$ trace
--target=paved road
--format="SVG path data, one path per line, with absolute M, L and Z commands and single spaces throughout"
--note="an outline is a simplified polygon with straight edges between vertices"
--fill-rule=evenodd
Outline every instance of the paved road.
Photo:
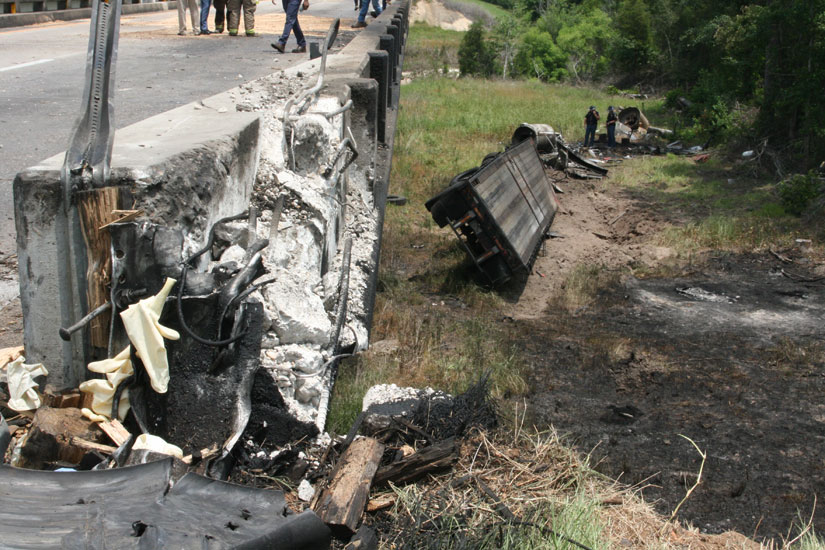
M 73 123 L 80 110 L 90 21 L 80 20 L 0 31 L 0 181 L 0 257 L 16 252 L 12 202 L 12 182 L 18 171 L 65 150 Z M 176 12 L 156 12 L 122 17 L 116 72 L 115 125 L 121 128 L 153 115 L 223 91 L 306 59 L 306 55 L 276 53 L 269 44 L 277 39 L 275 26 L 264 27 L 264 36 L 257 38 L 231 38 L 226 35 L 177 37 Z M 311 9 L 300 17 L 310 27 L 311 17 L 342 17 L 342 28 L 347 28 L 354 14 L 352 0 L 312 1 Z M 266 15 L 283 14 L 282 9 L 266 1 L 258 5 L 259 24 L 264 22 Z M 294 47 L 294 37 L 290 37 L 288 48 Z

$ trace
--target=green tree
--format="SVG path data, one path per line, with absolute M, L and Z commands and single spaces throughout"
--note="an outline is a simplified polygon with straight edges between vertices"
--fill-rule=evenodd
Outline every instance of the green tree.
M 572 77 L 579 81 L 597 78 L 606 73 L 609 63 L 608 55 L 611 44 L 615 39 L 615 33 L 608 14 L 599 9 L 593 9 L 584 16 L 579 18 L 574 25 L 562 28 L 558 35 L 557 43 L 567 56 L 567 67 Z
M 479 20 L 472 24 L 470 28 L 463 37 L 459 47 L 458 54 L 460 74 L 463 76 L 470 75 L 485 76 L 490 76 L 496 73 L 495 53 L 490 44 L 486 41 L 485 32 L 483 25 Z
M 514 59 L 514 67 L 520 74 L 531 77 L 535 77 L 544 81 L 554 82 L 564 79 L 567 75 L 566 65 L 567 58 L 563 51 L 556 45 L 550 34 L 535 27 L 531 27 L 525 34 L 518 52 Z
M 502 70 L 502 78 L 507 79 L 514 57 L 517 51 L 520 38 L 524 31 L 524 25 L 521 19 L 511 15 L 508 15 L 503 17 L 499 17 L 493 30 L 494 41 L 498 52 Z

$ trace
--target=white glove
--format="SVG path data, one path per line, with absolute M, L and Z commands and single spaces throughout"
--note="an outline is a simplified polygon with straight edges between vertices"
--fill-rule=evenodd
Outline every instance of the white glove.
M 151 451 L 176 457 L 180 459 L 183 458 L 183 453 L 182 449 L 165 441 L 163 438 L 149 434 L 140 434 L 137 438 L 132 448 L 134 450 L 140 450 L 142 449 Z
M 91 410 L 83 409 L 84 416 L 94 421 L 101 421 L 101 416 L 106 417 L 102 420 L 108 420 L 112 413 L 113 397 L 118 386 L 123 380 L 132 375 L 134 371 L 130 358 L 131 348 L 128 346 L 113 358 L 90 363 L 87 368 L 93 372 L 106 374 L 106 379 L 95 379 L 86 381 L 80 384 L 79 389 L 83 392 L 93 394 Z M 124 419 L 130 407 L 128 388 L 122 392 L 118 407 L 118 417 L 120 421 Z
M 36 389 L 38 385 L 34 380 L 35 377 L 48 374 L 48 370 L 41 364 L 24 365 L 25 357 L 21 356 L 6 366 L 6 380 L 8 384 L 10 394 L 10 398 L 8 402 L 8 407 L 16 411 L 22 411 L 36 409 L 40 406 L 41 402 L 40 396 Z
M 152 387 L 157 393 L 167 393 L 169 378 L 169 368 L 164 339 L 177 340 L 180 336 L 178 332 L 160 324 L 159 320 L 164 304 L 169 293 L 177 281 L 168 277 L 160 292 L 155 296 L 141 300 L 137 303 L 132 305 L 120 314 L 127 334 L 138 356 L 141 360 L 149 376 Z

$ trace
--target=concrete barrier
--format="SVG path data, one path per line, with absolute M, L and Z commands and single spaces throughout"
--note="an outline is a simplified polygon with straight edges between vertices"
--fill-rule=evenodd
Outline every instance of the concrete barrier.
M 282 225 L 264 263 L 277 282 L 253 295 L 264 304 L 265 319 L 262 360 L 298 419 L 323 427 L 338 351 L 343 347 L 363 349 L 368 345 L 392 152 L 403 47 L 407 25 L 408 2 L 391 6 L 336 55 L 328 56 L 324 84 L 304 113 L 285 103 L 318 82 L 318 59 L 134 124 L 115 133 L 110 184 L 127 189 L 148 220 L 183 230 L 189 250 L 203 246 L 204 232 L 216 219 L 245 210 L 254 191 L 256 205 L 264 211 L 258 226 L 259 236 L 269 237 L 272 204 L 277 195 L 287 197 Z M 55 388 L 73 387 L 86 377 L 85 364 L 99 356 L 81 330 L 66 344 L 57 332 L 87 312 L 84 274 L 70 268 L 83 258 L 60 264 L 58 214 L 65 209 L 60 184 L 62 153 L 18 174 L 13 184 L 27 361 L 45 363 L 50 370 L 48 383 Z M 331 323 L 344 298 L 338 294 L 344 240 L 352 240 L 352 264 L 344 331 Z M 346 164 L 345 144 L 351 135 L 358 155 L 346 171 L 337 174 Z
M 9 6 L 9 11 L 13 5 L 16 13 L 0 12 L 0 28 L 7 28 L 32 25 L 58 21 L 70 21 L 80 19 L 89 19 L 91 15 L 90 0 L 63 0 L 59 2 L 54 0 L 15 0 L 11 2 L 0 2 L 0 7 Z M 168 1 L 139 3 L 123 3 L 122 10 L 123 15 L 160 11 L 177 10 L 177 0 Z

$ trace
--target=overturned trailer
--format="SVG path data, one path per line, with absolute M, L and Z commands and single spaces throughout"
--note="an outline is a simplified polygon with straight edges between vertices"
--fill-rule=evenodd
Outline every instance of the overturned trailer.
M 472 260 L 493 285 L 502 284 L 518 273 L 529 273 L 547 230 L 552 223 L 559 204 L 532 139 L 527 139 L 501 153 L 488 155 L 480 166 L 464 172 L 454 177 L 446 189 L 425 203 L 439 227 L 449 226 L 454 232 Z

